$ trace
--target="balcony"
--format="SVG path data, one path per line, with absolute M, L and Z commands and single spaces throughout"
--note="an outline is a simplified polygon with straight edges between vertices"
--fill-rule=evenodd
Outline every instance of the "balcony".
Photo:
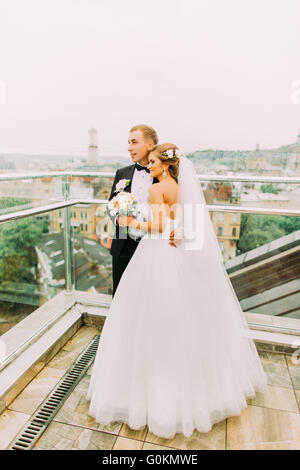
M 75 174 L 61 173 L 56 174 L 16 175 L 0 175 L 0 190 L 2 181 L 46 180 L 42 184 L 50 184 L 49 180 L 62 180 L 62 192 L 46 203 L 38 199 L 32 204 L 10 208 L 0 215 L 0 228 L 6 228 L 3 234 L 13 247 L 17 234 L 8 228 L 20 221 L 45 221 L 47 216 L 51 229 L 40 234 L 38 241 L 29 238 L 29 256 L 37 261 L 28 267 L 24 261 L 27 247 L 19 244 L 14 251 L 2 246 L 2 268 L 0 282 L 0 298 L 5 326 L 0 341 L 0 449 L 8 449 L 18 441 L 25 425 L 30 421 L 92 339 L 101 332 L 111 300 L 110 257 L 107 250 L 99 243 L 106 199 L 84 199 L 69 195 L 75 177 L 84 178 L 87 185 L 95 178 L 112 178 L 112 174 L 86 173 Z M 300 345 L 300 298 L 299 264 L 300 242 L 299 229 L 228 259 L 224 264 L 240 301 L 268 378 L 268 391 L 248 401 L 248 406 L 240 416 L 235 416 L 216 424 L 208 434 L 196 432 L 189 438 L 177 433 L 173 439 L 161 439 L 149 432 L 147 425 L 143 430 L 133 431 L 125 424 L 116 422 L 106 426 L 96 423 L 88 414 L 87 390 L 92 366 L 88 368 L 36 442 L 27 448 L 40 449 L 253 449 L 300 449 L 300 363 L 297 352 Z M 292 207 L 283 209 L 246 207 L 233 205 L 209 205 L 210 213 L 270 215 L 276 217 L 299 218 L 300 210 Z M 92 209 L 91 216 L 98 222 L 91 231 L 80 230 L 75 222 L 85 218 L 83 203 Z M 13 277 L 20 265 L 33 274 L 22 281 Z M 281 180 L 292 189 L 300 183 L 300 178 Z M 245 177 L 217 177 L 216 181 L 242 181 Z M 279 178 L 250 177 L 253 183 Z M 201 182 L 212 181 L 214 177 L 201 177 Z M 25 450 L 28 443 L 23 439 L 22 443 Z

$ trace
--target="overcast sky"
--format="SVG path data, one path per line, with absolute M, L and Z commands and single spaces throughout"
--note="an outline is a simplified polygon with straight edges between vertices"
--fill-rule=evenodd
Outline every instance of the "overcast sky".
M 156 128 L 161 142 L 170 140 L 186 151 L 208 148 L 229 149 L 254 149 L 257 143 L 265 149 L 295 142 L 300 128 L 300 105 L 292 102 L 293 82 L 300 79 L 300 0 L 0 0 L 0 79 L 6 84 L 6 104 L 0 104 L 0 150 L 19 149 L 28 151 L 85 152 L 88 144 L 88 129 L 92 126 L 98 129 L 99 150 L 109 152 L 127 152 L 128 128 L 137 123 L 146 123 Z

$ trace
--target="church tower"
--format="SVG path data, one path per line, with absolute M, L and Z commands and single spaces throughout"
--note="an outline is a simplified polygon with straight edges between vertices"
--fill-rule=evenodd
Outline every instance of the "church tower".
M 88 164 L 92 166 L 97 165 L 98 165 L 98 154 L 97 135 L 97 131 L 94 127 L 89 130 L 89 137 L 88 156 Z

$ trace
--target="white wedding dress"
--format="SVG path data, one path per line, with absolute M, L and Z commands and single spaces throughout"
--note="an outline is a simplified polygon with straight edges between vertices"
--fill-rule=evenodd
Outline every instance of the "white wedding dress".
M 189 437 L 195 429 L 201 432 L 208 432 L 214 424 L 230 416 L 239 415 L 247 405 L 246 398 L 255 396 L 256 391 L 265 392 L 267 385 L 267 380 L 241 308 L 224 266 L 206 207 L 204 221 L 205 225 L 204 244 L 197 252 L 186 250 L 183 243 L 177 248 L 169 246 L 169 231 L 183 223 L 179 216 L 175 221 L 168 218 L 169 223 L 163 235 L 153 239 L 147 234 L 139 244 L 121 279 L 104 324 L 86 399 L 91 400 L 89 414 L 104 425 L 112 421 L 126 422 L 130 428 L 137 430 L 147 425 L 152 433 L 164 438 L 171 438 L 177 432 Z

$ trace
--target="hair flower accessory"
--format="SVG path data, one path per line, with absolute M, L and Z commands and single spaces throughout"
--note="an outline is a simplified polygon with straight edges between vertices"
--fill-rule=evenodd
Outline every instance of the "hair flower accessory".
M 184 156 L 184 154 L 178 149 L 170 149 L 165 151 L 160 155 L 168 157 L 169 159 L 173 159 L 174 160 Z

